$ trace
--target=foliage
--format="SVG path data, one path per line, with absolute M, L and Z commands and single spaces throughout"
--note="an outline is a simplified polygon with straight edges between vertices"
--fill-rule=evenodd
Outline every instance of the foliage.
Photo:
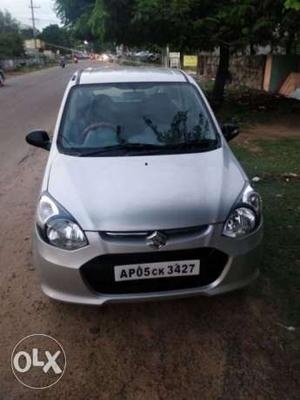
M 264 45 L 268 44 L 272 46 L 283 45 L 289 53 L 300 32 L 298 0 L 152 0 L 56 0 L 58 13 L 67 24 L 71 24 L 79 35 L 99 41 L 113 41 L 131 46 L 143 46 L 153 44 L 164 46 L 169 43 L 174 50 L 186 51 L 211 50 L 220 46 L 220 64 L 216 78 L 214 94 L 216 99 L 222 99 L 226 81 L 229 75 L 229 62 L 231 54 L 238 51 L 254 50 L 255 45 Z
M 57 25 L 55 23 L 44 28 L 42 32 L 39 36 L 40 39 L 43 40 L 51 49 L 51 45 L 55 45 L 64 47 L 68 48 L 72 47 L 72 39 L 71 32 L 67 29 L 65 28 L 61 28 Z
M 19 30 L 19 26 L 17 20 L 13 19 L 10 13 L 0 11 L 0 58 L 9 58 L 18 57 L 24 54 L 23 41 Z
M 298 0 L 286 0 L 285 3 L 285 7 L 288 9 L 293 9 L 299 11 L 300 11 L 300 1 Z
M 300 0 L 152 0 L 55 0 L 58 14 L 66 24 L 72 25 L 81 37 L 113 41 L 130 45 L 139 45 L 153 43 L 163 46 L 168 43 L 178 49 L 209 49 L 224 43 L 230 45 L 233 50 L 240 49 L 250 44 L 279 44 L 285 37 L 298 32 L 300 28 L 292 21 L 299 18 L 299 13 L 296 11 Z
M 32 39 L 33 37 L 33 29 L 31 27 L 21 28 L 20 31 L 21 35 L 24 41 L 25 40 Z
M 95 0 L 56 0 L 56 10 L 58 15 L 66 26 L 72 26 L 73 31 L 75 36 L 79 39 L 83 40 L 87 40 L 96 39 L 96 35 L 92 35 L 92 30 L 90 24 L 90 19 L 93 20 L 92 24 L 94 24 L 95 19 L 94 14 L 96 2 Z

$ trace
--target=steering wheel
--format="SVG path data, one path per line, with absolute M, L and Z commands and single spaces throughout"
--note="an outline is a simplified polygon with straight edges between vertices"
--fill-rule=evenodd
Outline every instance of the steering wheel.
M 108 128 L 114 130 L 115 134 L 116 132 L 116 126 L 108 122 L 97 122 L 99 123 L 94 123 L 86 127 L 83 132 L 83 141 L 85 141 L 87 137 L 91 132 L 91 131 L 96 129 L 99 128 Z

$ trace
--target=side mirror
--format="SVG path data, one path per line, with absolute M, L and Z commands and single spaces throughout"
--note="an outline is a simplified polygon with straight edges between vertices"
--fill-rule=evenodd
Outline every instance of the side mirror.
M 222 127 L 222 131 L 224 136 L 227 141 L 229 141 L 236 137 L 240 132 L 239 128 L 238 126 L 234 124 L 228 123 L 229 124 L 224 124 Z
M 42 148 L 48 151 L 50 150 L 51 146 L 51 142 L 49 136 L 47 132 L 42 130 L 37 130 L 30 132 L 26 137 L 26 142 L 31 145 Z

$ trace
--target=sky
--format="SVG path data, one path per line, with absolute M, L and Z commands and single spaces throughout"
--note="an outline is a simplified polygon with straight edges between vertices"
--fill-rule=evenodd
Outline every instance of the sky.
M 40 30 L 46 26 L 52 24 L 61 24 L 55 13 L 54 8 L 54 0 L 33 0 L 34 6 L 39 7 L 34 10 L 36 19 L 36 28 Z M 30 3 L 30 0 L 0 0 L 0 10 L 4 11 L 5 9 L 11 13 L 13 17 L 23 24 L 31 26 L 31 11 L 29 7 Z

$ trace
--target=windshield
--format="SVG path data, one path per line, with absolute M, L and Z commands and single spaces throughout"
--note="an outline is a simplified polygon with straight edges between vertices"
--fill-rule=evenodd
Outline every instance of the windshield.
M 110 155 L 114 153 L 118 155 L 130 154 L 135 155 L 147 153 L 162 153 L 206 151 L 218 148 L 219 138 L 203 102 L 195 87 L 188 83 L 116 83 L 112 84 L 99 84 L 75 86 L 71 91 L 66 105 L 58 138 L 58 148 L 64 153 L 82 156 Z

